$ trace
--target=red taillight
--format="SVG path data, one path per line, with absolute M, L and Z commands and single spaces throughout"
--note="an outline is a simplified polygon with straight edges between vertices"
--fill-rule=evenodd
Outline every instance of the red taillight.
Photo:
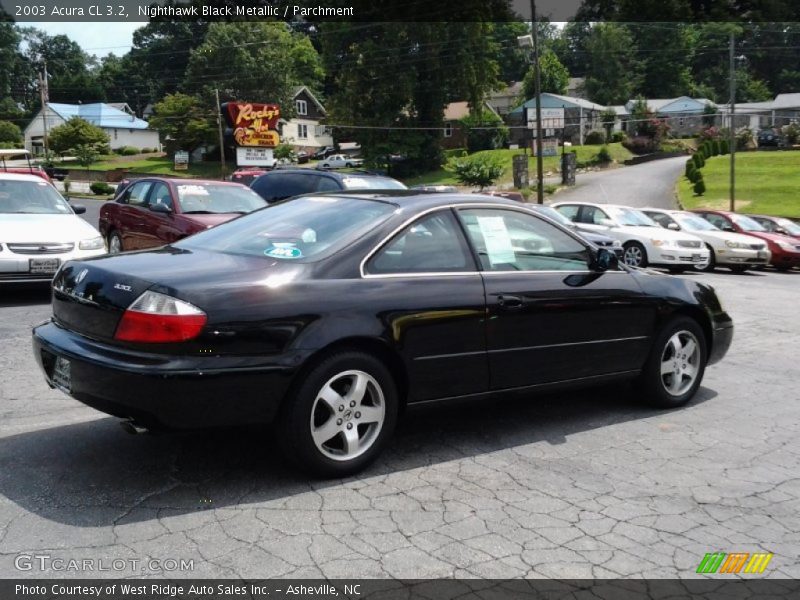
M 146 291 L 124 313 L 118 325 L 114 336 L 116 340 L 145 343 L 161 343 L 186 341 L 198 336 L 208 320 L 203 311 L 188 303 L 157 292 Z

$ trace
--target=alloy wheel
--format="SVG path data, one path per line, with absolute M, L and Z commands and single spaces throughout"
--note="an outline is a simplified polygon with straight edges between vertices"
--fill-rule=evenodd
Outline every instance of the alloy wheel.
M 696 337 L 691 331 L 681 330 L 673 334 L 669 339 L 662 353 L 661 360 L 661 382 L 668 394 L 679 397 L 692 387 L 699 372 L 700 347 Z
M 376 379 L 366 372 L 358 370 L 340 372 L 327 381 L 318 392 L 312 408 L 310 421 L 311 435 L 318 450 L 328 458 L 339 461 L 349 461 L 365 453 L 377 440 L 385 421 L 386 406 L 383 392 Z
M 109 239 L 108 243 L 109 249 L 108 247 L 109 254 L 116 254 L 122 252 L 122 245 L 121 240 L 117 234 L 112 234 Z
M 623 256 L 624 261 L 628 266 L 632 266 L 636 267 L 641 265 L 643 261 L 643 252 L 638 246 L 632 245 L 625 248 Z

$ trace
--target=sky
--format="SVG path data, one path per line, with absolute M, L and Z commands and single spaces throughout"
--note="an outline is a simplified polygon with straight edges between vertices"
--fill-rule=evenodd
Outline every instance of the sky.
M 142 22 L 105 22 L 101 23 L 79 22 L 41 22 L 39 23 L 26 23 L 22 25 L 31 26 L 40 29 L 51 35 L 64 34 L 76 42 L 88 53 L 101 57 L 111 53 L 123 56 L 130 48 L 132 43 L 132 36 L 134 31 L 146 24 Z

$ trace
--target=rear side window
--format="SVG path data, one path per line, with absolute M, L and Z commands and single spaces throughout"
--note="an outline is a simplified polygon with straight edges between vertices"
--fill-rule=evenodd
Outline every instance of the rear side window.
M 450 210 L 444 210 L 428 216 L 420 218 L 397 235 L 371 259 L 366 269 L 369 274 L 434 273 L 475 271 L 474 263 L 459 227 Z
M 564 206 L 559 206 L 556 210 L 566 217 L 572 221 L 576 221 L 579 211 L 580 207 L 575 205 L 566 205 Z
M 298 195 L 316 192 L 319 181 L 319 177 L 312 173 L 307 174 L 274 172 L 263 175 L 253 182 L 251 188 L 268 202 L 275 202 L 280 200 Z
M 662 213 L 645 213 L 661 226 L 667 228 L 670 224 L 675 222 L 670 217 Z

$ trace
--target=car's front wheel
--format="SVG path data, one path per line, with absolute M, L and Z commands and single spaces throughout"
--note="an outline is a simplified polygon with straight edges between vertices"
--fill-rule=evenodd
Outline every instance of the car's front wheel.
M 628 242 L 624 244 L 623 259 L 626 265 L 637 267 L 646 267 L 648 263 L 648 259 L 646 249 L 639 242 Z
M 694 265 L 694 269 L 698 271 L 705 272 L 713 272 L 715 268 L 716 264 L 716 260 L 715 253 L 712 247 L 707 244 L 706 246 L 709 251 L 709 259 L 707 263 L 701 263 Z
M 123 246 L 122 239 L 120 235 L 117 231 L 112 231 L 108 238 L 108 250 L 109 254 L 116 254 L 124 251 Z
M 349 162 L 348 162 L 344 165 L 348 168 L 352 168 L 353 166 L 353 164 Z
M 359 471 L 377 457 L 393 430 L 397 419 L 398 404 L 397 391 L 392 375 L 383 363 L 371 356 L 360 352 L 348 351 L 331 355 L 313 368 L 298 385 L 294 394 L 287 399 L 277 424 L 282 447 L 287 457 L 301 467 L 318 475 L 330 477 L 343 477 Z
M 640 387 L 645 401 L 654 406 L 666 408 L 678 407 L 687 403 L 694 396 L 703 378 L 707 357 L 705 336 L 698 322 L 688 317 L 678 317 L 672 321 L 659 333 L 640 377 Z

